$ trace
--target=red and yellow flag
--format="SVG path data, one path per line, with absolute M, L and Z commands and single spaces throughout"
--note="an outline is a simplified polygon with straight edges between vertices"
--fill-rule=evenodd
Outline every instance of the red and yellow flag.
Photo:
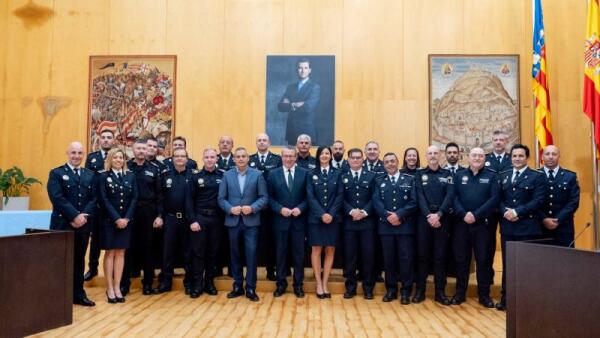
M 586 35 L 585 64 L 584 71 L 584 84 L 583 107 L 584 112 L 590 119 L 594 126 L 596 147 L 600 152 L 600 43 L 598 38 L 600 30 L 600 16 L 598 0 L 588 0 L 588 9 Z
M 551 130 L 550 98 L 547 77 L 545 36 L 543 20 L 543 14 L 541 4 L 541 0 L 532 0 L 533 12 L 533 52 L 532 81 L 534 100 L 535 124 L 535 135 L 539 146 L 540 154 L 547 145 L 553 145 L 553 140 Z

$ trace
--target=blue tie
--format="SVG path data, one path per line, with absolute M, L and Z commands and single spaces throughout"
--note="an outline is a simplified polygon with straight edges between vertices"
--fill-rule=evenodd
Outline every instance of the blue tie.
M 298 85 L 298 91 L 300 91 L 303 85 L 303 82 L 299 82 Z

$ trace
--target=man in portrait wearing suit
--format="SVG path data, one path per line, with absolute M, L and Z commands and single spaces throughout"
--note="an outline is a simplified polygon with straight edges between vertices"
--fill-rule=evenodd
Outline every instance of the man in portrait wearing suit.
M 304 257 L 306 222 L 306 213 L 308 206 L 306 198 L 306 186 L 308 171 L 296 165 L 296 149 L 289 146 L 282 149 L 283 166 L 272 171 L 268 177 L 269 204 L 273 215 L 272 219 L 276 250 L 277 280 L 277 287 L 274 293 L 275 298 L 283 295 L 287 287 L 288 255 L 291 246 L 291 259 L 294 270 L 293 277 L 294 294 L 299 298 L 304 297 L 303 285 L 304 273 L 303 261 Z
M 67 163 L 50 171 L 47 187 L 48 195 L 53 207 L 50 224 L 50 229 L 57 230 L 66 230 L 74 232 L 74 247 L 73 256 L 74 260 L 73 271 L 73 303 L 85 306 L 95 306 L 94 302 L 88 299 L 83 287 L 84 279 L 85 256 L 86 248 L 90 233 L 90 223 L 96 209 L 97 200 L 96 196 L 95 175 L 93 171 L 81 167 L 84 152 L 82 144 L 78 142 L 72 142 L 66 152 L 68 159 Z
M 225 213 L 225 225 L 228 230 L 231 256 L 232 274 L 234 280 L 233 289 L 226 297 L 235 298 L 245 294 L 248 299 L 257 302 L 259 298 L 256 293 L 257 256 L 256 252 L 260 225 L 260 212 L 268 203 L 267 185 L 261 172 L 248 166 L 248 152 L 244 147 L 238 147 L 234 153 L 234 159 L 236 163 L 235 169 L 225 172 L 219 187 L 218 203 Z M 243 265 L 240 247 L 242 239 L 244 246 L 247 271 L 246 276 L 246 290 L 244 293 L 243 280 Z
M 278 105 L 278 112 L 288 112 L 286 131 L 286 140 L 289 145 L 294 145 L 299 134 L 307 134 L 313 138 L 316 138 L 316 130 L 315 126 L 316 110 L 320 100 L 320 86 L 309 78 L 311 73 L 310 62 L 308 59 L 300 59 L 297 64 L 298 81 L 287 86 L 286 90 Z

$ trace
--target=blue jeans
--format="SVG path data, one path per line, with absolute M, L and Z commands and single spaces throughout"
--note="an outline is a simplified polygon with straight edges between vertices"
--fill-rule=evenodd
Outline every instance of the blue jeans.
M 240 222 L 234 227 L 228 227 L 232 271 L 232 275 L 234 280 L 233 287 L 234 289 L 243 288 L 243 265 L 240 247 L 242 239 L 244 244 L 246 265 L 247 269 L 246 276 L 246 290 L 255 290 L 257 277 L 257 246 L 259 230 L 258 226 L 247 227 L 240 218 Z

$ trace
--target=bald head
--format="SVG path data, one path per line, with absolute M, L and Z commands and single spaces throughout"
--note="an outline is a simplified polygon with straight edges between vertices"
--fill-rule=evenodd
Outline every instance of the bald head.
M 543 152 L 543 156 L 544 166 L 550 169 L 554 169 L 559 165 L 560 153 L 559 148 L 553 145 L 549 145 L 544 148 Z
M 83 145 L 79 142 L 75 141 L 70 143 L 66 151 L 68 162 L 70 164 L 75 167 L 79 167 L 81 164 L 82 160 L 84 156 L 84 150 Z
M 427 149 L 425 156 L 428 163 L 428 167 L 435 170 L 439 167 L 439 165 L 440 151 L 438 147 L 434 145 L 430 145 Z
M 270 146 L 270 140 L 269 136 L 265 133 L 259 133 L 256 137 L 256 143 L 257 149 L 260 153 L 264 153 L 267 152 Z

